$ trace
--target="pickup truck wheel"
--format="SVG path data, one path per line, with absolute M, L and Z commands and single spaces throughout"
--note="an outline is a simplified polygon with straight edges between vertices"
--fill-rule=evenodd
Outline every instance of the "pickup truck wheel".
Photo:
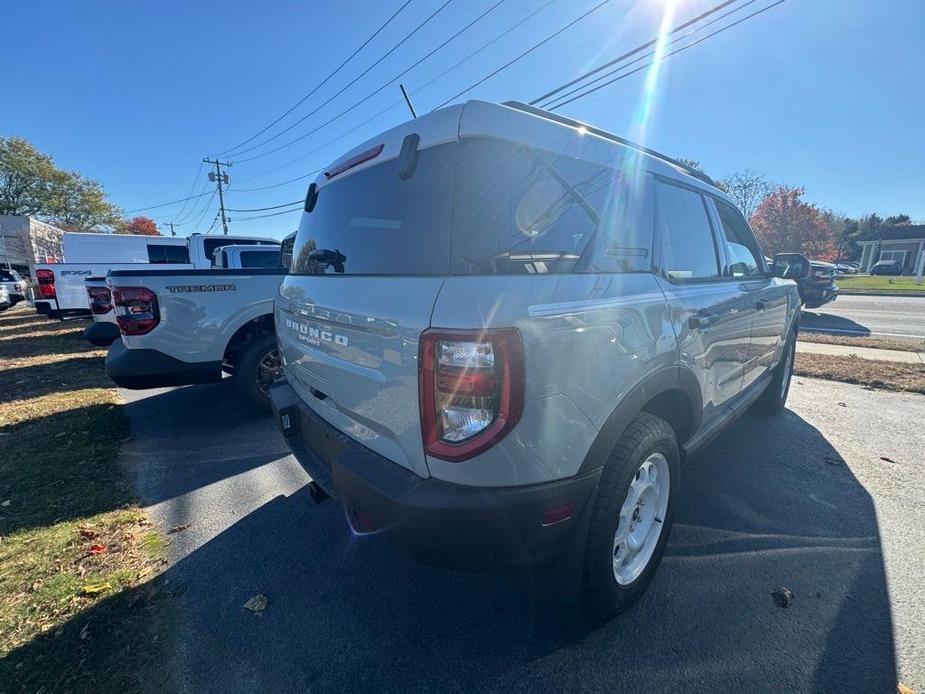
M 264 408 L 269 407 L 269 388 L 272 383 L 280 374 L 280 362 L 275 334 L 269 333 L 258 338 L 240 354 L 234 364 L 233 376 L 235 387 L 243 397 Z
M 764 414 L 776 414 L 784 409 L 791 384 L 795 357 L 796 333 L 791 333 L 785 346 L 783 354 L 766 389 L 755 403 L 755 409 Z
M 674 430 L 663 419 L 643 412 L 629 426 L 621 437 L 603 470 L 589 526 L 583 574 L 582 606 L 587 616 L 596 622 L 610 619 L 638 598 L 648 586 L 660 562 L 670 531 L 675 503 L 680 487 L 680 457 Z

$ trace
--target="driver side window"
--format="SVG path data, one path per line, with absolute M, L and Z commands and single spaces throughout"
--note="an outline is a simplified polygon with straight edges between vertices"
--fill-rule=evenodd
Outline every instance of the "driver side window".
M 723 274 L 727 276 L 739 278 L 756 276 L 764 272 L 757 243 L 752 233 L 741 214 L 730 205 L 720 200 L 714 198 L 714 202 L 722 226 L 727 258 L 727 264 Z

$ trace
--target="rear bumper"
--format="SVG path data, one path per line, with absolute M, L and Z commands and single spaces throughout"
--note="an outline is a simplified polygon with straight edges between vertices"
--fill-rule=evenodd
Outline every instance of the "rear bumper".
M 150 349 L 127 349 L 121 340 L 112 343 L 106 356 L 106 371 L 110 378 L 119 386 L 130 389 L 143 389 L 206 383 L 218 381 L 222 378 L 221 362 L 184 362 L 159 351 Z
M 50 302 L 46 301 L 34 301 L 34 307 L 37 313 L 43 315 L 49 315 L 52 311 L 52 307 Z
M 275 418 L 295 456 L 320 487 L 343 503 L 350 526 L 356 534 L 380 534 L 424 563 L 461 569 L 497 572 L 552 565 L 563 556 L 584 525 L 580 522 L 598 485 L 599 471 L 584 476 L 524 487 L 485 488 L 461 486 L 433 479 L 423 479 L 356 442 L 326 422 L 303 403 L 286 381 L 280 381 L 269 390 Z M 543 511 L 575 503 L 571 517 L 550 525 L 543 525 Z
M 95 321 L 85 328 L 84 334 L 86 339 L 92 344 L 103 347 L 108 347 L 116 340 L 120 338 L 120 332 L 117 325 L 109 322 Z

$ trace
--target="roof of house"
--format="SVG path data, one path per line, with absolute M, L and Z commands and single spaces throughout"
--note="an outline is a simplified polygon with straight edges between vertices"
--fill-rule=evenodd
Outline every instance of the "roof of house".
M 869 240 L 878 240 L 876 239 L 889 240 L 920 239 L 925 237 L 925 224 L 918 224 L 914 225 L 909 225 L 887 226 L 882 227 L 874 238 Z

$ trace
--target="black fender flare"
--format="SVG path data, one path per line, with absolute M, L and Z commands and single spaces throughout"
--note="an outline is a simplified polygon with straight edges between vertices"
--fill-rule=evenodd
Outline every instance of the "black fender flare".
M 685 395 L 690 402 L 692 422 L 688 438 L 700 428 L 703 408 L 700 384 L 693 372 L 688 368 L 680 366 L 663 368 L 649 375 L 633 388 L 620 402 L 604 423 L 584 459 L 576 475 L 580 475 L 600 469 L 611 455 L 618 441 L 628 426 L 655 397 L 670 391 L 679 391 Z M 685 442 L 678 440 L 679 447 Z

